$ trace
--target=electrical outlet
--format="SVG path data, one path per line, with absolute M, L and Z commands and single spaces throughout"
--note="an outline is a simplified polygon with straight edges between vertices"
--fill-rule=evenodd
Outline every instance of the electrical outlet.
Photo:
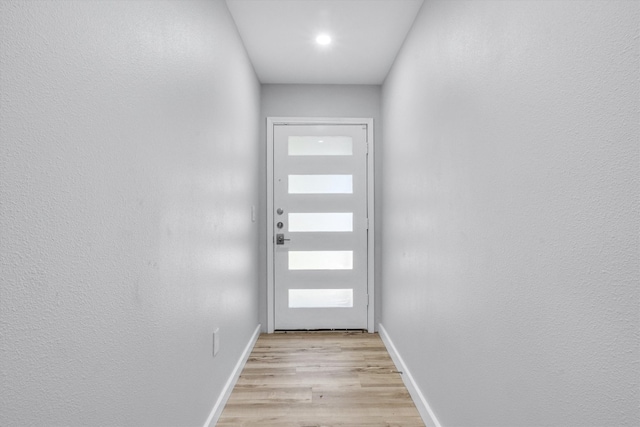
M 215 357 L 219 351 L 220 345 L 219 328 L 216 328 L 213 333 L 213 356 Z

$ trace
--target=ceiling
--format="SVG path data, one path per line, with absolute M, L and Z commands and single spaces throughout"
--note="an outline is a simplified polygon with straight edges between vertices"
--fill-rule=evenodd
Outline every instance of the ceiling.
M 226 0 L 260 81 L 267 84 L 382 84 L 424 0 Z M 320 32 L 331 35 L 332 43 L 326 46 L 318 45 L 315 40 Z

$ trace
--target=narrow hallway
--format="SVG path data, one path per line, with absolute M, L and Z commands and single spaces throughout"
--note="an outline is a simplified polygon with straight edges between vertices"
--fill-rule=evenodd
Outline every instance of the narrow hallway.
M 278 414 L 297 416 L 292 426 L 419 425 L 415 409 L 427 427 L 638 427 L 640 417 L 640 1 L 609 0 L 1 0 L 0 5 L 0 426 L 215 427 L 241 373 L 240 381 L 220 425 L 288 425 Z M 375 334 L 353 335 L 354 345 L 322 333 L 308 337 L 322 341 L 306 351 L 287 335 L 259 336 L 280 329 L 355 329 L 363 326 L 282 327 L 280 313 L 317 309 L 315 318 L 334 320 L 333 313 L 348 308 L 366 314 L 367 332 L 378 332 L 394 364 L 389 363 Z M 269 130 L 269 122 L 287 126 L 366 123 L 366 145 L 342 141 L 338 154 L 300 149 L 303 141 L 331 146 L 324 137 L 351 136 L 325 132 L 287 134 Z M 342 182 L 321 199 L 315 183 L 300 191 L 298 183 Z M 268 144 L 280 136 L 281 157 L 296 157 L 282 164 Z M 323 231 L 317 217 L 339 219 Z M 261 341 L 243 375 L 241 371 L 259 337 Z M 347 274 L 366 274 L 367 287 Z M 366 204 L 348 201 L 366 193 Z M 360 159 L 348 170 L 347 156 Z M 341 260 L 324 264 L 302 260 Z
M 419 414 L 379 335 L 359 332 L 296 332 L 288 333 L 264 334 L 260 336 L 217 424 L 218 427 L 260 426 L 296 427 L 357 425 L 369 427 L 394 425 L 408 427 L 425 426 Z

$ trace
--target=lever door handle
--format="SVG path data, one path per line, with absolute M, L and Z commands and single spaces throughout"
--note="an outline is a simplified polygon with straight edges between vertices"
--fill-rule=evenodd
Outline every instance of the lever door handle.
M 276 234 L 276 244 L 279 245 L 284 245 L 285 240 L 286 241 L 290 241 L 290 239 L 287 239 L 285 238 L 283 233 L 280 233 Z

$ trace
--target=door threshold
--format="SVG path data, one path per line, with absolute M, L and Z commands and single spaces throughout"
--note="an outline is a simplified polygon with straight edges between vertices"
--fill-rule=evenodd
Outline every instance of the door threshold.
M 329 333 L 333 332 L 338 333 L 343 333 L 360 334 L 369 332 L 365 329 L 290 329 L 286 330 L 275 330 L 274 333 L 276 334 L 299 333 L 303 332 L 306 333 Z

